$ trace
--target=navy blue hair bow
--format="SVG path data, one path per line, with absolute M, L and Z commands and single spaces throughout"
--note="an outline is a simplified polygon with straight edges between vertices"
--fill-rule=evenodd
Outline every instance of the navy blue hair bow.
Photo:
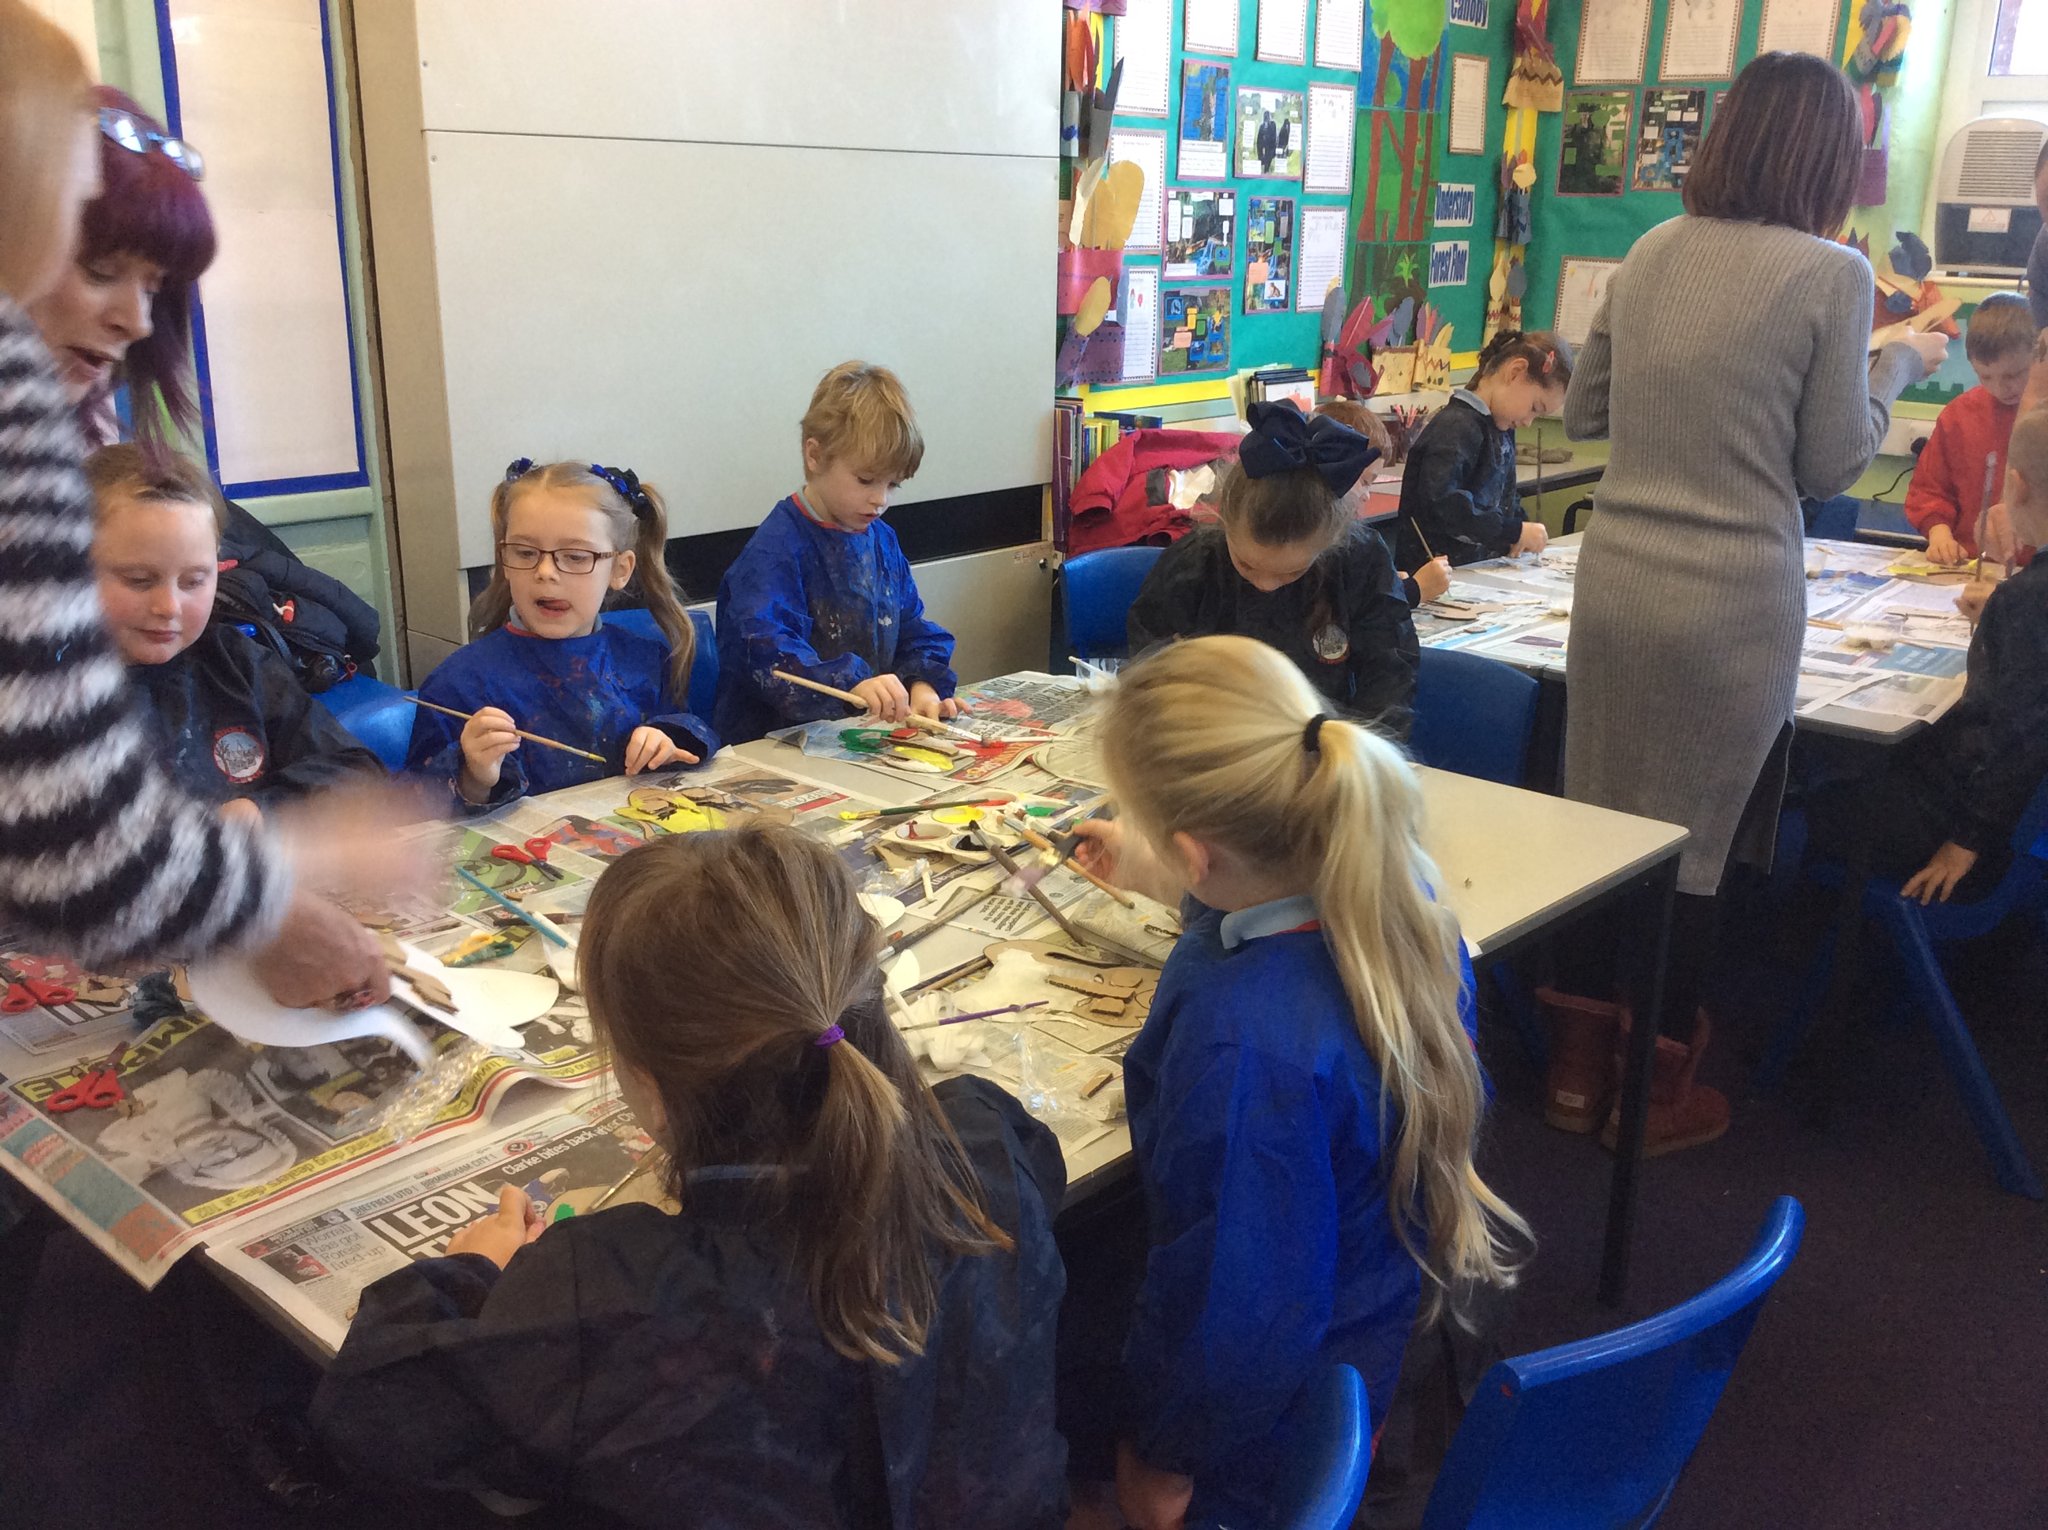
M 505 480 L 508 484 L 523 477 L 534 469 L 536 463 L 529 457 L 520 457 L 509 464 L 505 473 Z
M 1240 443 L 1239 463 L 1248 478 L 1259 479 L 1285 472 L 1313 469 L 1335 496 L 1348 493 L 1381 453 L 1365 436 L 1327 417 L 1307 418 L 1290 403 L 1276 402 L 1252 403 L 1246 414 L 1252 430 Z
M 653 514 L 653 502 L 633 470 L 623 470 L 592 463 L 590 467 L 591 472 L 605 481 L 623 498 L 638 518 L 644 519 Z

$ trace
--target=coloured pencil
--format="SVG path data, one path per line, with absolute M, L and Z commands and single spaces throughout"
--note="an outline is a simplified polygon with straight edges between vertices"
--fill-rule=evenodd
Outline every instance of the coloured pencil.
M 566 934 L 544 917 L 523 907 L 502 895 L 463 866 L 456 866 L 457 875 L 476 889 L 533 928 L 551 942 L 565 947 L 571 943 Z
M 571 746 L 553 739 L 515 728 L 514 732 L 518 738 L 575 755 L 609 766 L 610 762 L 605 756 Z M 467 721 L 473 719 L 475 714 L 469 713 L 427 702 L 414 697 L 407 697 L 412 704 L 447 716 Z

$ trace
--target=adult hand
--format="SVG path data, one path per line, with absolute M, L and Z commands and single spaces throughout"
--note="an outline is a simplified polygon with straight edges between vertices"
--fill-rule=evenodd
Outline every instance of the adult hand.
M 1958 884 L 1977 863 L 1978 854 L 1951 841 L 1943 844 L 1926 865 L 1901 887 L 1901 897 L 1917 898 L 1923 907 L 1934 901 L 1946 902 Z
M 1933 374 L 1946 362 L 1949 348 L 1948 336 L 1932 332 L 1909 331 L 1900 341 L 1914 351 L 1920 362 L 1922 379 Z
M 1443 595 L 1449 588 L 1451 581 L 1450 565 L 1447 557 L 1439 556 L 1426 563 L 1413 574 L 1423 603 L 1433 601 Z
M 1986 601 L 1997 586 L 1995 582 L 1987 580 L 1975 580 L 1961 588 L 1955 602 L 1957 609 L 1973 626 L 1980 620 Z
M 343 898 L 365 898 L 384 903 L 429 893 L 446 869 L 437 865 L 425 840 L 400 832 L 407 826 L 436 815 L 419 786 L 392 781 L 366 781 L 325 791 L 275 810 L 268 816 L 280 847 L 293 864 L 302 890 Z
M 497 1211 L 464 1227 L 450 1238 L 445 1250 L 449 1254 L 480 1254 L 503 1269 L 518 1250 L 539 1237 L 547 1225 L 529 1196 L 518 1187 L 507 1185 L 501 1189 Z
M 271 999 L 290 1008 L 360 1009 L 385 1000 L 390 995 L 390 979 L 381 945 L 373 934 L 339 906 L 322 897 L 302 891 L 295 895 L 275 936 L 251 958 L 251 970 Z
M 878 674 L 851 687 L 852 693 L 860 698 L 872 716 L 886 722 L 900 723 L 910 714 L 912 698 L 900 679 L 893 674 Z
M 519 747 L 516 725 L 510 714 L 496 707 L 485 707 L 478 710 L 466 723 L 459 738 L 463 761 L 460 782 L 463 795 L 473 801 L 482 802 L 496 786 L 500 778 L 504 757 Z
M 692 765 L 699 763 L 699 757 L 681 748 L 661 729 L 643 724 L 630 734 L 625 754 L 625 773 L 630 776 L 679 762 Z
M 1512 550 L 1512 555 L 1541 553 L 1547 547 L 1547 529 L 1541 521 L 1529 520 L 1523 523 L 1520 535 Z
M 2016 536 L 2012 529 L 2010 513 L 2002 500 L 1985 510 L 1980 517 L 1976 530 L 1978 543 L 1985 557 L 2010 567 L 2016 560 L 2018 549 Z
M 1161 1470 L 1142 1461 L 1128 1442 L 1119 1442 L 1117 1469 L 1117 1493 L 1119 1505 L 1132 1530 L 1179 1530 L 1185 1523 L 1186 1512 L 1192 1497 L 1192 1478 L 1180 1474 Z
M 1966 553 L 1947 525 L 1938 523 L 1928 531 L 1926 554 L 1930 562 L 1944 566 L 1955 566 L 1965 561 Z

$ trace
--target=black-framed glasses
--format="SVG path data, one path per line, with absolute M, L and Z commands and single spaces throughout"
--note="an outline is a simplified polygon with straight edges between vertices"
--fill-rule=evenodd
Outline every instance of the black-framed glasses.
M 146 154 L 154 147 L 195 182 L 204 179 L 204 159 L 198 150 L 183 140 L 157 131 L 132 113 L 113 107 L 101 107 L 98 111 L 98 123 L 101 134 L 120 147 L 136 154 Z
M 590 574 L 600 560 L 615 558 L 619 554 L 578 548 L 545 549 L 526 544 L 500 543 L 498 549 L 500 562 L 506 569 L 529 571 L 538 567 L 543 557 L 551 558 L 558 572 L 564 575 L 577 576 Z

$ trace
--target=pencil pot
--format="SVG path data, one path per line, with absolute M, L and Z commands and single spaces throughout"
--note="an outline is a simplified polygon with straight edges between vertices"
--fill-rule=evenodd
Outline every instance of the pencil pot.
M 1122 250 L 1078 248 L 1060 252 L 1058 258 L 1057 313 L 1063 316 L 1075 314 L 1088 290 L 1098 278 L 1107 278 L 1113 291 L 1119 286 L 1123 257 Z

